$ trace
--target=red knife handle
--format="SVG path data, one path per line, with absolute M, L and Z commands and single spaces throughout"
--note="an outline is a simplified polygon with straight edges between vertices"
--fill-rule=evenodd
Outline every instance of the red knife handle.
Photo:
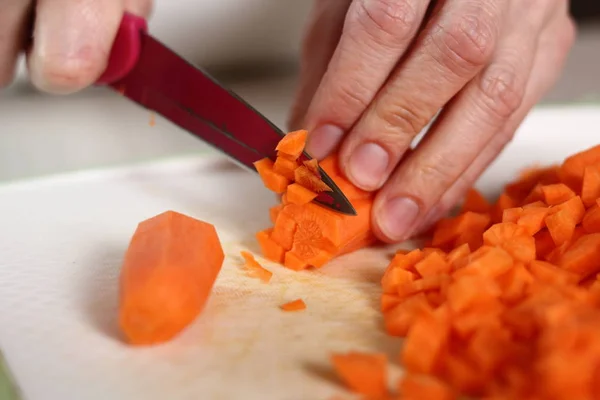
M 141 33 L 147 32 L 147 20 L 129 13 L 125 13 L 120 24 L 109 58 L 107 67 L 95 84 L 104 85 L 113 83 L 125 77 L 134 67 L 139 59 L 141 48 Z

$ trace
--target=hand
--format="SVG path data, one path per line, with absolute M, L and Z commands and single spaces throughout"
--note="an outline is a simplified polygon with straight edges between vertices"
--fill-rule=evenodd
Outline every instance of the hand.
M 379 190 L 373 205 L 373 227 L 379 238 L 389 242 L 404 240 L 449 211 L 509 141 L 528 112 L 557 80 L 575 36 L 575 27 L 568 13 L 568 0 L 441 0 L 431 4 L 425 0 L 316 0 L 303 47 L 300 86 L 290 121 L 291 128 L 307 128 L 311 133 L 306 151 L 320 160 L 338 146 L 342 170 L 355 185 L 366 190 Z M 411 153 L 407 153 L 416 136 L 433 120 L 426 135 Z
M 41 90 L 59 94 L 72 93 L 93 84 L 105 70 L 109 54 L 124 11 L 128 11 L 139 16 L 147 17 L 151 10 L 151 0 L 0 0 L 0 88 L 9 84 L 13 79 L 16 62 L 22 51 L 26 51 L 27 61 L 31 82 Z M 33 29 L 33 39 L 31 47 L 28 42 L 31 38 L 31 29 Z

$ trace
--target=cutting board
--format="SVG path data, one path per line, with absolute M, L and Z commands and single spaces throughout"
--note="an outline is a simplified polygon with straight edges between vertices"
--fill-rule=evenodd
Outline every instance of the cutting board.
M 26 400 L 166 400 L 242 399 L 281 400 L 324 400 L 344 390 L 330 373 L 328 353 L 355 350 L 386 352 L 395 363 L 402 342 L 384 335 L 379 307 L 379 282 L 393 248 L 368 249 L 339 258 L 319 271 L 293 272 L 267 262 L 263 264 L 275 274 L 270 285 L 247 277 L 240 269 L 240 249 L 258 252 L 252 233 L 269 226 L 267 208 L 275 202 L 274 196 L 263 188 L 256 175 L 242 170 L 215 154 L 98 171 L 88 171 L 4 185 L 0 189 L 0 346 Z M 183 334 L 167 344 L 148 348 L 133 348 L 123 343 L 116 325 L 118 277 L 124 251 L 138 222 L 166 210 L 175 210 L 215 224 L 227 257 L 206 310 Z M 477 186 L 490 195 L 533 159 L 543 164 L 556 162 L 569 154 L 600 142 L 600 111 L 599 107 L 537 109 L 523 126 L 515 141 L 484 175 Z M 299 313 L 283 313 L 278 305 L 302 297 L 309 308 Z M 393 366 L 394 377 L 401 372 L 397 365 Z

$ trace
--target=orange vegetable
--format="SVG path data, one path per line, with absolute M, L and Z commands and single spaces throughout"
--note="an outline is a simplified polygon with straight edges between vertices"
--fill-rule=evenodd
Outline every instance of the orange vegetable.
M 294 184 L 289 185 L 286 192 L 287 197 L 287 201 L 292 204 L 301 205 L 307 204 L 313 200 L 317 197 L 317 193 L 314 192 L 296 183 L 292 183 Z
M 270 159 L 266 158 L 261 160 L 254 163 L 256 169 L 263 182 L 268 189 L 274 192 L 279 194 L 284 193 L 286 189 L 290 182 L 285 176 L 279 174 L 274 171 L 274 163 Z
M 271 209 L 269 214 L 274 227 L 257 235 L 264 256 L 270 260 L 278 262 L 293 270 L 300 270 L 312 267 L 321 267 L 335 257 L 371 245 L 376 241 L 371 229 L 371 207 L 374 194 L 359 190 L 343 177 L 337 166 L 335 155 L 322 161 L 321 166 L 336 183 L 352 203 L 357 212 L 356 216 L 343 215 L 312 202 L 319 192 L 331 190 L 321 179 L 317 160 L 306 160 L 294 169 L 294 182 L 290 184 L 286 178 L 274 171 L 272 161 L 267 159 L 256 162 L 255 164 L 268 189 L 283 194 L 281 204 Z M 302 142 L 302 134 L 286 135 L 295 145 Z M 291 144 L 287 143 L 277 147 L 280 153 L 295 153 L 290 149 Z M 282 192 L 281 184 L 288 183 Z
M 388 391 L 387 388 L 387 358 L 385 354 L 379 353 L 368 354 L 368 353 L 351 352 L 346 354 L 332 354 L 331 361 L 337 374 L 340 378 L 352 391 L 369 396 L 386 396 Z
M 280 308 L 284 311 L 289 311 L 287 312 L 294 311 L 300 311 L 306 309 L 306 305 L 304 301 L 301 299 L 297 299 L 290 302 L 281 305 Z
M 475 190 L 470 191 L 458 216 L 439 221 L 433 229 L 430 247 L 396 253 L 381 280 L 382 293 L 381 304 L 385 329 L 389 335 L 405 337 L 400 357 L 406 372 L 399 386 L 400 399 L 456 399 L 465 396 L 470 398 L 527 400 L 592 399 L 600 398 L 600 387 L 596 383 L 600 362 L 600 145 L 567 158 L 562 165 L 527 170 L 514 182 L 508 184 L 495 203 L 489 207 Z
M 300 130 L 291 132 L 284 136 L 276 147 L 277 151 L 291 157 L 291 158 L 296 159 L 300 156 L 304 149 L 308 133 L 306 130 Z
M 245 261 L 244 267 L 251 277 L 255 277 L 259 279 L 265 283 L 268 283 L 271 279 L 273 274 L 257 262 L 252 254 L 246 251 L 241 251 L 241 255 Z
M 172 211 L 168 211 L 139 223 L 125 255 L 120 281 L 119 324 L 128 341 L 133 344 L 140 345 L 154 344 L 166 341 L 177 335 L 197 317 L 203 309 L 222 266 L 224 255 L 216 230 L 212 225 Z

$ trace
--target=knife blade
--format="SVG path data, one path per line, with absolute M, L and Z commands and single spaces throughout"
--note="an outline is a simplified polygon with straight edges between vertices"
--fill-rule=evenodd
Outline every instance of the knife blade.
M 130 14 L 125 14 L 115 40 L 106 71 L 97 82 L 102 85 L 107 85 L 142 106 L 155 112 L 224 153 L 241 165 L 254 171 L 254 162 L 266 157 L 276 159 L 275 147 L 284 135 L 282 131 L 239 96 L 219 83 L 207 73 L 191 64 L 146 32 L 146 21 Z M 331 188 L 332 192 L 323 192 L 313 201 L 343 214 L 356 215 L 355 208 L 325 171 L 320 170 L 322 180 Z M 310 159 L 309 154 L 303 153 L 301 160 Z

